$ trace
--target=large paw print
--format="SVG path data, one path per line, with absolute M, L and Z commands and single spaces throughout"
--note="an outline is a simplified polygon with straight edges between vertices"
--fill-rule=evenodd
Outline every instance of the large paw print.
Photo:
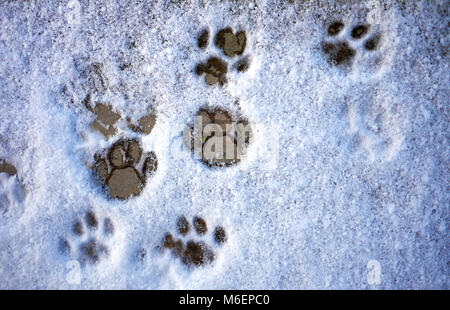
M 247 39 L 245 31 L 240 31 L 236 33 L 229 27 L 222 29 L 215 35 L 214 43 L 227 57 L 232 58 L 236 56 L 242 56 L 246 47 Z M 205 82 L 209 85 L 218 84 L 222 86 L 227 82 L 226 75 L 228 71 L 228 63 L 220 58 L 212 55 L 206 62 L 198 64 L 195 69 L 196 74 L 200 76 L 204 74 Z M 209 31 L 205 28 L 199 35 L 197 39 L 197 44 L 200 49 L 206 49 L 209 44 Z M 249 57 L 241 57 L 232 67 L 239 72 L 245 72 L 249 67 Z
M 115 229 L 114 225 L 111 219 L 107 217 L 101 223 L 98 219 L 96 215 L 93 211 L 88 211 L 85 216 L 84 220 L 78 219 L 74 222 L 72 229 L 73 236 L 69 239 L 73 239 L 72 243 L 66 238 L 60 237 L 59 244 L 59 250 L 63 255 L 72 256 L 79 260 L 80 264 L 85 265 L 86 263 L 93 264 L 99 263 L 110 255 L 110 248 L 106 245 L 109 239 L 114 235 Z
M 227 111 L 219 108 L 211 109 L 201 108 L 195 117 L 194 124 L 186 127 L 184 133 L 184 140 L 185 144 L 194 154 L 196 158 L 209 167 L 214 167 L 231 166 L 239 163 L 245 154 L 246 150 L 252 139 L 252 133 L 251 128 L 247 120 L 242 117 L 234 117 Z
M 110 198 L 127 199 L 134 195 L 136 196 L 140 194 L 146 184 L 147 178 L 153 175 L 157 171 L 158 161 L 155 152 L 149 152 L 144 155 L 142 148 L 137 139 L 120 139 L 109 148 L 95 155 L 95 172 Z
M 171 233 L 166 233 L 158 248 L 161 250 L 169 250 L 176 257 L 180 259 L 182 263 L 189 267 L 196 267 L 212 263 L 216 257 L 216 255 L 212 248 L 212 246 L 203 241 L 197 241 L 191 240 L 185 241 L 187 237 L 191 234 L 191 225 L 184 215 L 177 220 L 176 227 L 177 233 L 181 237 L 178 239 L 174 238 Z M 197 216 L 194 217 L 192 222 L 195 233 L 202 238 L 207 234 L 208 230 L 206 221 L 202 218 Z M 216 226 L 213 232 L 213 238 L 217 246 L 222 246 L 227 240 L 227 236 L 225 230 L 222 226 Z
M 381 37 L 380 33 L 370 34 L 371 26 L 367 24 L 359 24 L 353 27 L 349 34 L 343 22 L 339 21 L 336 21 L 329 25 L 327 33 L 328 37 L 322 44 L 322 50 L 327 57 L 330 64 L 333 65 L 341 66 L 349 65 L 357 54 L 358 50 L 362 49 L 369 52 L 376 50 L 379 45 Z M 363 41 L 362 48 L 359 41 L 366 37 L 369 37 Z M 358 51 L 362 53 L 364 51 Z

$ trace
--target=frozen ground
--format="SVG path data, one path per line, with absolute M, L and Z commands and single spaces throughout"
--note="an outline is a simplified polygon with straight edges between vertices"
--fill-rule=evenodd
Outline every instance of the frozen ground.
M 67 289 L 110 288 L 308 289 L 325 288 L 386 289 L 449 288 L 449 134 L 448 1 L 338 1 L 80 1 L 0 1 L 0 157 L 17 167 L 17 175 L 0 173 L 0 288 L 63 288 Z M 216 106 L 233 111 L 238 109 L 255 127 L 255 139 L 243 161 L 236 166 L 209 169 L 182 147 L 181 131 L 202 106 Z M 158 170 L 138 196 L 127 200 L 109 200 L 92 174 L 93 154 L 113 144 L 120 136 L 140 139 L 145 152 L 154 151 L 158 158 Z M 172 253 L 156 249 L 166 231 L 176 234 L 175 223 L 182 214 L 189 220 L 198 215 L 206 220 L 209 230 L 203 237 L 192 234 L 187 238 L 202 239 L 214 251 L 216 260 L 202 267 L 188 268 Z M 212 35 L 226 26 L 246 32 L 247 42 L 243 57 L 249 57 L 249 70 L 240 73 L 230 67 L 240 57 L 228 58 L 211 41 L 206 49 L 197 48 L 197 36 L 206 26 Z M 93 101 L 108 103 L 121 117 L 116 135 L 107 139 L 89 127 L 94 118 L 82 102 L 91 93 Z M 226 85 L 208 85 L 194 71 L 197 64 L 215 55 L 229 62 Z M 138 119 L 150 110 L 157 114 L 157 123 L 149 136 L 128 131 L 124 118 Z M 323 46 L 340 40 L 354 51 L 351 61 L 338 65 L 331 64 Z M 93 235 L 104 250 L 96 263 L 83 263 L 83 248 Z M 84 218 L 89 209 L 95 212 L 99 225 L 114 224 L 114 230 L 89 230 L 89 218 Z M 211 233 L 218 224 L 226 229 L 227 241 L 221 246 L 214 243 Z M 361 22 L 371 26 L 362 39 L 351 38 L 352 29 Z M 372 52 L 364 48 L 365 41 L 377 33 L 382 39 Z M 327 34 L 330 23 L 339 20 L 345 25 L 335 37 Z M 71 230 L 78 217 L 85 232 L 79 236 Z M 86 75 L 94 63 L 100 70 Z

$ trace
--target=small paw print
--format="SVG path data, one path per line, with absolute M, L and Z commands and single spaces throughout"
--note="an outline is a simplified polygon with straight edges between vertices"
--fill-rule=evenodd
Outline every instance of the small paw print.
M 201 238 L 205 237 L 208 232 L 207 222 L 202 217 L 195 216 L 192 221 L 192 227 L 188 220 L 183 216 L 177 219 L 176 228 L 177 233 L 181 237 L 178 239 L 174 238 L 171 233 L 166 233 L 158 248 L 163 251 L 168 250 L 176 257 L 180 259 L 183 264 L 189 267 L 198 267 L 212 263 L 216 257 L 216 254 L 211 245 L 204 241 L 186 240 L 187 236 L 194 234 Z M 216 226 L 213 232 L 213 239 L 217 247 L 222 246 L 227 240 L 227 236 L 225 230 L 222 226 Z
M 353 152 L 359 149 L 364 151 L 371 162 L 379 162 L 377 163 L 390 162 L 399 153 L 402 148 L 404 137 L 401 128 L 401 122 L 392 113 L 390 103 L 386 96 L 378 96 L 373 97 L 366 102 L 361 102 L 359 99 L 357 103 L 350 104 L 347 109 L 348 119 L 349 124 L 348 131 L 351 136 L 349 147 Z
M 245 31 L 240 31 L 236 33 L 229 27 L 219 30 L 215 37 L 214 42 L 215 46 L 221 50 L 226 57 L 233 58 L 236 56 L 242 56 L 246 47 L 247 39 Z M 218 84 L 222 86 L 227 82 L 226 75 L 228 71 L 228 63 L 219 57 L 211 56 L 206 62 L 200 63 L 196 66 L 195 71 L 198 76 L 204 75 L 205 81 L 208 85 Z M 205 50 L 209 44 L 209 30 L 204 28 L 197 38 L 197 46 L 201 49 Z M 249 67 L 249 56 L 243 56 L 232 67 L 239 72 L 247 71 Z
M 127 199 L 134 195 L 136 196 L 140 194 L 146 184 L 147 178 L 152 176 L 156 172 L 158 165 L 157 155 L 152 151 L 144 155 L 140 143 L 135 139 L 120 139 L 109 148 L 95 155 L 95 166 L 94 171 L 110 198 Z
M 60 237 L 59 242 L 59 250 L 61 254 L 68 256 L 75 256 L 75 258 L 79 260 L 80 264 L 85 265 L 86 263 L 93 264 L 97 264 L 108 257 L 110 254 L 110 249 L 106 244 L 110 238 L 114 235 L 115 231 L 114 225 L 111 219 L 107 217 L 101 222 L 100 222 L 93 210 L 87 212 L 83 220 L 77 219 L 73 224 L 72 230 L 73 236 L 69 239 L 75 239 L 72 243 L 66 238 Z M 71 246 L 75 243 L 75 247 Z
M 198 111 L 193 125 L 187 125 L 184 132 L 184 142 L 188 149 L 192 151 L 195 157 L 208 167 L 216 167 L 231 166 L 240 162 L 252 140 L 252 132 L 251 127 L 246 119 L 242 117 L 236 117 L 227 111 L 219 108 L 209 109 L 203 108 Z
M 355 25 L 351 30 L 349 34 L 343 22 L 339 21 L 335 21 L 329 25 L 327 32 L 328 37 L 322 44 L 322 51 L 327 57 L 330 64 L 338 66 L 345 66 L 351 64 L 360 49 L 370 52 L 377 50 L 380 43 L 381 37 L 380 33 L 371 34 L 371 25 L 363 23 Z M 367 37 L 363 42 L 362 47 L 359 41 Z

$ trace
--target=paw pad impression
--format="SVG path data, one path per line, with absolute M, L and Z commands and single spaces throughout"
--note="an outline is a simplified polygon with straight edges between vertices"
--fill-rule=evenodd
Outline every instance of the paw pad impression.
M 350 40 L 357 41 L 369 35 L 371 27 L 367 24 L 362 23 L 355 26 L 351 29 L 350 34 L 351 39 L 343 37 L 345 32 L 345 26 L 343 22 L 339 21 L 335 21 L 329 25 L 327 33 L 328 37 L 322 44 L 322 51 L 327 57 L 331 65 L 346 65 L 350 64 L 357 53 L 357 50 L 353 47 L 356 43 L 350 43 Z M 379 33 L 375 33 L 363 42 L 363 48 L 368 51 L 373 51 L 377 49 L 381 37 Z
M 111 198 L 127 199 L 133 195 L 138 196 L 144 188 L 147 178 L 156 173 L 158 162 L 155 152 L 150 152 L 143 154 L 142 148 L 137 139 L 120 139 L 109 148 L 95 155 L 95 171 L 98 178 Z
M 83 220 L 78 219 L 73 223 L 72 232 L 76 240 L 72 243 L 67 239 L 61 237 L 59 241 L 59 250 L 62 254 L 67 255 L 73 254 L 78 255 L 78 259 L 82 265 L 88 263 L 92 264 L 96 264 L 109 256 L 110 252 L 109 248 L 105 245 L 105 241 L 113 235 L 114 235 L 115 229 L 114 225 L 111 219 L 107 216 L 101 223 L 98 219 L 96 214 L 92 211 L 88 211 Z M 72 244 L 76 244 L 76 247 L 72 247 Z

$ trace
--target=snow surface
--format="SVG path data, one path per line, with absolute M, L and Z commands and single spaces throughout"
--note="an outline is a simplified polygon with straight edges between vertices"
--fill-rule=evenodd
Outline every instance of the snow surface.
M 204 0 L 188 1 L 0 1 L 0 156 L 16 166 L 17 176 L 0 175 L 1 202 L 8 209 L 0 215 L 0 288 L 49 288 L 82 289 L 92 288 L 205 289 L 311 289 L 322 288 L 391 289 L 449 289 L 449 140 L 448 1 L 208 1 Z M 151 135 L 142 138 L 144 151 L 155 151 L 159 161 L 158 171 L 139 196 L 125 201 L 108 200 L 87 166 L 92 165 L 94 153 L 116 142 L 118 136 L 109 140 L 89 129 L 94 116 L 81 103 L 91 89 L 82 69 L 94 63 L 101 64 L 109 87 L 93 99 L 109 103 L 124 117 L 140 118 L 151 108 L 159 117 Z M 221 169 L 208 169 L 182 148 L 182 131 L 201 106 L 209 105 L 236 110 L 235 100 L 239 100 L 240 111 L 257 129 L 249 154 L 238 166 Z M 213 264 L 190 270 L 169 254 L 154 250 L 166 231 L 174 231 L 176 219 L 183 214 L 189 218 L 201 214 L 211 229 L 216 225 L 224 226 L 229 237 L 224 247 L 214 246 L 211 236 L 205 238 L 218 256 Z M 212 34 L 227 26 L 246 31 L 248 40 L 245 53 L 251 60 L 249 71 L 241 74 L 230 69 L 226 86 L 209 86 L 193 72 L 196 64 L 214 54 L 224 57 L 212 43 L 205 51 L 197 48 L 196 37 L 205 26 Z M 75 250 L 80 241 L 71 232 L 72 222 L 92 207 L 100 218 L 111 217 L 117 230 L 110 240 L 100 239 L 110 250 L 110 256 L 96 265 L 77 266 L 76 256 L 63 256 L 58 249 L 58 238 L 67 238 Z M 330 65 L 321 49 L 329 24 L 338 18 L 347 25 L 340 37 L 356 49 L 357 55 L 349 68 Z M 369 53 L 361 48 L 362 41 L 349 39 L 350 27 L 364 20 L 372 24 L 371 31 L 382 33 L 380 49 Z M 141 263 L 133 258 L 138 248 L 145 248 L 148 255 Z M 134 136 L 120 121 L 119 136 Z M 132 64 L 126 71 L 118 69 L 124 63 Z M 18 194 L 22 185 L 26 194 Z

